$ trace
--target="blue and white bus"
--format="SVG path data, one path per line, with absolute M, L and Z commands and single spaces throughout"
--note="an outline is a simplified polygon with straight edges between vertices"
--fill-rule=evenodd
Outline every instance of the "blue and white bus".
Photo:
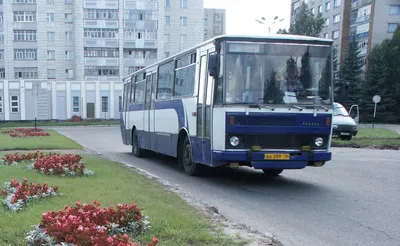
M 332 129 L 333 97 L 332 93 L 333 83 L 332 40 L 301 36 L 283 35 L 255 37 L 225 35 L 214 38 L 133 73 L 124 78 L 123 109 L 121 115 L 121 132 L 124 145 L 132 145 L 132 153 L 138 158 L 151 151 L 175 157 L 188 175 L 197 175 L 204 166 L 212 167 L 229 166 L 233 167 L 246 166 L 263 170 L 266 175 L 271 177 L 279 175 L 284 169 L 302 169 L 308 166 L 320 167 L 332 158 L 330 149 Z

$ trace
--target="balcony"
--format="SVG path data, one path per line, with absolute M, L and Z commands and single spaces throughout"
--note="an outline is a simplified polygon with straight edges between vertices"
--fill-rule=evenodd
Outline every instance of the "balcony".
M 157 49 L 157 44 L 156 40 L 149 40 L 139 39 L 135 39 L 133 40 L 124 40 L 124 48 L 137 49 Z
M 149 21 L 131 20 L 124 20 L 124 29 L 140 29 L 153 30 L 157 30 L 157 21 Z
M 124 9 L 129 10 L 157 10 L 157 2 L 146 0 L 148 1 L 130 1 L 126 0 L 125 3 Z
M 369 21 L 371 16 L 369 15 L 365 15 L 367 16 L 363 16 L 353 19 L 350 20 L 350 25 L 354 25 L 355 24 Z
M 366 5 L 371 4 L 372 0 L 360 0 L 356 2 L 353 2 L 351 7 L 352 9 L 362 7 Z
M 85 66 L 119 66 L 119 58 L 115 57 L 114 58 L 100 57 L 85 57 Z
M 97 20 L 85 19 L 84 22 L 84 28 L 118 28 L 118 20 Z
M 102 47 L 117 48 L 119 47 L 119 43 L 118 39 L 108 39 L 84 38 L 84 47 Z
M 119 81 L 119 76 L 85 76 L 85 81 L 109 81 L 107 82 L 112 81 Z
M 124 58 L 124 66 L 129 67 L 141 66 L 145 67 L 153 64 L 156 62 L 156 58 L 139 58 L 132 57 L 128 58 Z

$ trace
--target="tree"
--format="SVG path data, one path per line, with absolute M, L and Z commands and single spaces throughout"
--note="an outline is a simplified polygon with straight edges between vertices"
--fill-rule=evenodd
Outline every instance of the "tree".
M 316 17 L 304 2 L 300 6 L 296 11 L 296 14 L 294 19 L 294 23 L 292 23 L 288 31 L 285 29 L 280 29 L 277 34 L 285 34 L 289 33 L 289 34 L 309 36 L 318 37 L 322 31 L 325 21 L 320 12 Z
M 369 60 L 367 79 L 363 85 L 361 90 L 362 96 L 360 103 L 360 107 L 363 121 L 371 121 L 372 119 L 374 108 L 374 104 L 372 100 L 373 96 L 379 94 L 383 100 L 380 103 L 380 109 L 384 112 L 388 111 L 386 106 L 390 97 L 386 94 L 391 93 L 385 85 L 387 80 L 388 72 L 383 46 L 376 46 L 371 52 L 368 58 Z
M 358 104 L 361 97 L 361 88 L 362 78 L 361 80 L 363 63 L 362 58 L 358 55 L 360 54 L 360 50 L 358 42 L 355 38 L 355 35 L 353 35 L 350 42 L 349 42 L 347 54 L 344 59 L 343 66 L 341 73 L 341 79 L 343 84 L 341 88 L 347 90 L 343 93 L 345 97 L 342 101 L 345 107 L 349 109 L 352 104 Z

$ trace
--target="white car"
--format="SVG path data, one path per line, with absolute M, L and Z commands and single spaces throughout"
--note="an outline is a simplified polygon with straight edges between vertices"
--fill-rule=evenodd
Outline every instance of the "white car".
M 336 136 L 342 140 L 351 140 L 353 136 L 356 136 L 358 132 L 358 128 L 357 124 L 359 120 L 358 115 L 358 105 L 353 105 L 350 110 L 351 113 L 353 109 L 353 107 L 356 108 L 355 119 L 355 120 L 351 117 L 347 110 L 340 104 L 338 103 L 334 103 L 334 108 L 332 124 L 333 124 L 333 136 Z

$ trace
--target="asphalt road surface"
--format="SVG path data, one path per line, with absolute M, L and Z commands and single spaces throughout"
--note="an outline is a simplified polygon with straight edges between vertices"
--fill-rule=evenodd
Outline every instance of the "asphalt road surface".
M 84 146 L 118 160 L 130 163 L 180 187 L 200 199 L 218 208 L 219 212 L 231 220 L 244 223 L 259 231 L 272 234 L 285 245 L 380 245 L 400 245 L 400 151 L 333 148 L 333 160 L 321 168 L 308 168 L 301 170 L 285 170 L 280 177 L 274 180 L 266 180 L 261 171 L 249 169 L 227 170 L 214 172 L 204 177 L 191 177 L 184 174 L 183 170 L 176 167 L 174 159 L 158 156 L 141 159 L 134 158 L 130 153 L 130 147 L 122 145 L 119 127 L 77 127 L 71 128 L 55 128 Z

